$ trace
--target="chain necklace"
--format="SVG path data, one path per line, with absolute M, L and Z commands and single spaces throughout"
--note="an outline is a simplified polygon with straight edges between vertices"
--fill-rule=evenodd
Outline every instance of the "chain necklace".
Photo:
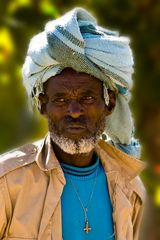
M 92 199 L 95 187 L 98 173 L 98 166 L 97 168 L 96 172 L 96 176 L 95 176 L 93 185 L 90 195 L 89 200 L 85 208 L 84 205 L 78 193 L 77 189 L 76 189 L 74 184 L 70 177 L 69 176 L 69 180 L 71 184 L 71 185 L 73 188 L 76 194 L 79 201 L 84 212 L 85 220 L 85 228 L 83 229 L 87 235 L 91 229 L 89 226 L 89 222 L 88 218 L 87 213 L 91 200 Z

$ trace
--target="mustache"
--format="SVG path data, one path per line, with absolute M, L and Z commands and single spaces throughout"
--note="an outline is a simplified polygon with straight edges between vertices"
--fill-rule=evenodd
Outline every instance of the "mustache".
M 75 124 L 86 125 L 87 124 L 87 120 L 86 117 L 82 116 L 81 116 L 77 118 L 73 118 L 70 116 L 66 116 L 64 119 L 64 123 L 69 124 Z

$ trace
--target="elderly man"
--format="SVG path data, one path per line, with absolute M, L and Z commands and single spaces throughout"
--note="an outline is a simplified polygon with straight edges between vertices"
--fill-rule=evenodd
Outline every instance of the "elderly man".
M 0 204 L 1 208 L 0 219 L 0 239 L 73 240 L 97 240 L 101 239 L 134 240 L 138 239 L 144 199 L 144 188 L 138 176 L 145 164 L 129 155 L 137 148 L 132 139 L 133 131 L 133 125 L 128 105 L 129 93 L 132 83 L 131 77 L 133 61 L 128 39 L 121 37 L 116 33 L 99 27 L 93 17 L 84 9 L 76 8 L 60 18 L 47 23 L 44 31 L 33 38 L 30 43 L 28 53 L 23 68 L 24 83 L 31 101 L 35 102 L 40 111 L 48 120 L 49 132 L 44 140 L 23 146 L 1 156 L 0 181 Z M 105 142 L 102 138 L 105 132 L 110 138 L 110 143 Z

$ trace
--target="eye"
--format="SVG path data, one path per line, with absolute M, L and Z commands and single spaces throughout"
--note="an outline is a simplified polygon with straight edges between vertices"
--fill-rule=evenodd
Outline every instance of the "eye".
M 88 103 L 91 103 L 95 101 L 95 98 L 92 96 L 85 96 L 81 98 L 81 101 Z
M 66 100 L 63 98 L 59 98 L 55 100 L 58 102 L 64 102 Z
M 51 102 L 60 103 L 65 103 L 66 100 L 63 98 L 56 98 L 51 100 L 53 101 Z

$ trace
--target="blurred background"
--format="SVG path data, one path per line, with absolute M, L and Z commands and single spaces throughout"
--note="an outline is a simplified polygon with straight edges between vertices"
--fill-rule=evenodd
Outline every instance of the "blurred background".
M 79 6 L 84 7 L 92 13 L 98 20 L 99 25 L 115 30 L 119 30 L 122 35 L 128 35 L 131 39 L 131 46 L 133 50 L 135 62 L 134 86 L 132 91 L 133 95 L 130 105 L 134 116 L 136 128 L 136 137 L 139 138 L 142 144 L 142 159 L 148 163 L 148 167 L 141 176 L 148 192 L 148 199 L 146 203 L 147 210 L 143 223 L 141 240 L 156 240 L 160 239 L 160 231 L 159 227 L 160 221 L 160 1 L 156 0 L 87 0 L 83 1 L 79 0 L 75 3 L 71 0 L 0 0 L 0 153 L 1 153 L 30 141 L 33 141 L 45 136 L 47 129 L 47 123 L 35 110 L 32 116 L 29 112 L 26 99 L 26 94 L 22 84 L 21 69 L 26 53 L 30 38 L 37 33 L 43 30 L 44 26 L 47 21 L 58 17 L 75 6 Z

